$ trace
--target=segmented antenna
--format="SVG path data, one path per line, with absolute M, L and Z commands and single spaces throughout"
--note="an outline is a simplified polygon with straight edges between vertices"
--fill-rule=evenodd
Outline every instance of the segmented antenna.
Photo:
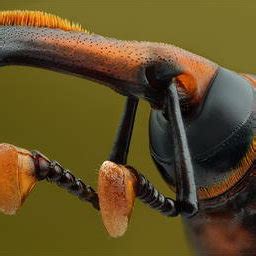
M 144 203 L 153 209 L 154 209 L 158 211 L 162 214 L 166 216 L 171 217 L 177 216 L 180 212 L 180 208 L 177 204 L 177 202 L 170 198 L 165 196 L 157 190 L 154 186 L 147 178 L 132 167 L 129 167 L 129 171 L 130 169 L 135 175 L 137 179 L 137 187 L 136 196 Z
M 88 202 L 92 204 L 95 209 L 99 210 L 99 202 L 97 194 L 91 186 L 87 185 L 81 180 L 75 177 L 70 171 L 63 168 L 58 162 L 49 160 L 48 158 L 41 153 L 37 151 L 32 151 L 35 167 L 36 176 L 38 180 L 46 180 L 53 183 L 78 197 L 80 200 Z

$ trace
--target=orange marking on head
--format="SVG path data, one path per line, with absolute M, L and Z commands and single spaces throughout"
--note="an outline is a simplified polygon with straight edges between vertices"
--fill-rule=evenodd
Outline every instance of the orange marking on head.
M 0 25 L 7 26 L 24 26 L 43 27 L 55 29 L 59 29 L 67 31 L 72 31 L 87 32 L 86 30 L 81 27 L 81 25 L 72 22 L 66 19 L 61 18 L 55 15 L 46 13 L 47 12 L 35 11 L 28 11 L 14 10 L 12 11 L 4 11 L 0 12 Z
M 156 48 L 157 55 L 162 56 L 160 57 L 166 61 L 171 60 L 178 66 L 181 71 L 180 75 L 176 77 L 177 81 L 178 81 L 180 86 L 184 91 L 192 102 L 196 104 L 200 103 L 206 92 L 209 86 L 211 81 L 214 77 L 216 73 L 218 68 L 217 64 L 205 58 L 180 48 L 173 45 L 165 44 L 160 43 Z
M 186 53 L 188 54 L 181 55 L 179 61 L 180 66 L 184 69 L 183 74 L 182 74 L 176 78 L 180 83 L 180 85 L 185 91 L 192 100 L 192 103 L 196 104 L 200 102 L 204 96 L 210 84 L 210 82 L 214 77 L 216 73 L 218 67 L 215 63 L 211 63 L 211 62 L 197 55 L 191 56 L 191 53 Z
M 184 73 L 176 77 L 177 82 L 178 81 L 180 87 L 184 89 L 186 93 L 189 93 L 189 95 L 196 95 L 197 93 L 197 89 L 196 85 L 197 85 L 196 81 L 194 77 L 185 73 Z

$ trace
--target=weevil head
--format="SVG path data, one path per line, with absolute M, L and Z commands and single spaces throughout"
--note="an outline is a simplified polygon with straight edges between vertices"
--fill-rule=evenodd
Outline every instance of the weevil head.
M 175 184 L 173 173 L 174 155 L 171 147 L 173 143 L 168 121 L 164 117 L 163 111 L 166 104 L 165 97 L 166 87 L 175 79 L 181 99 L 181 104 L 192 158 L 196 173 L 196 181 L 199 192 L 204 191 L 202 198 L 209 194 L 211 197 L 223 192 L 242 176 L 246 168 L 250 165 L 254 155 L 253 141 L 254 135 L 252 122 L 254 97 L 250 84 L 239 76 L 222 69 L 211 61 L 169 44 L 118 40 L 89 33 L 80 27 L 58 17 L 39 12 L 13 11 L 0 13 L 0 65 L 8 65 L 12 64 L 29 65 L 75 74 L 96 81 L 113 89 L 122 95 L 130 95 L 145 99 L 156 109 L 152 111 L 150 126 L 151 152 L 162 173 L 169 183 Z M 221 182 L 229 185 L 223 187 Z
M 215 198 L 221 195 L 236 185 L 251 167 L 256 157 L 255 138 L 255 92 L 250 82 L 242 76 L 228 70 L 220 67 L 211 81 L 208 86 L 207 92 L 198 105 L 192 115 L 188 115 L 184 114 L 183 117 L 191 156 L 195 174 L 198 198 L 203 199 Z M 175 187 L 175 177 L 174 173 L 175 161 L 173 146 L 173 138 L 169 121 L 165 117 L 163 110 L 154 110 L 151 112 L 150 125 L 150 140 L 151 154 L 158 168 L 165 179 L 172 187 Z

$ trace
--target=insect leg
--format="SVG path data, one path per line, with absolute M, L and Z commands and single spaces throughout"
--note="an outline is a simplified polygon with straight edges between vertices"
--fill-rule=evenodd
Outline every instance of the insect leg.
M 127 163 L 127 159 L 132 133 L 138 103 L 138 99 L 133 97 L 128 97 L 126 102 L 125 107 L 116 136 L 111 153 L 109 159 L 111 161 L 116 163 L 117 164 L 125 164 Z
M 126 165 L 130 142 L 138 103 L 138 99 L 133 97 L 128 97 L 126 102 L 124 111 L 116 137 L 109 160 L 117 164 Z M 166 197 L 157 190 L 145 177 L 131 166 L 126 166 L 129 170 L 133 172 L 136 177 L 136 197 L 144 203 L 148 205 L 152 208 L 159 211 L 164 215 L 169 216 L 177 216 L 180 212 L 178 205 L 173 199 Z

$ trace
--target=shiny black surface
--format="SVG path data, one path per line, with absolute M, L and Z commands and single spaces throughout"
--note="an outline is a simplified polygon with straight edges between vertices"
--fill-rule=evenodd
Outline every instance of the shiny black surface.
M 193 164 L 195 169 L 196 185 L 206 186 L 217 181 L 222 179 L 229 172 L 231 168 L 235 166 L 245 153 L 252 139 L 254 132 L 253 125 L 254 121 L 254 92 L 249 82 L 235 73 L 221 68 L 213 81 L 204 101 L 199 108 L 196 116 L 185 118 L 185 124 L 188 141 Z M 149 133 L 151 154 L 159 169 L 166 181 L 171 185 L 175 185 L 174 168 L 174 142 L 171 135 L 171 128 L 162 111 L 151 110 Z

